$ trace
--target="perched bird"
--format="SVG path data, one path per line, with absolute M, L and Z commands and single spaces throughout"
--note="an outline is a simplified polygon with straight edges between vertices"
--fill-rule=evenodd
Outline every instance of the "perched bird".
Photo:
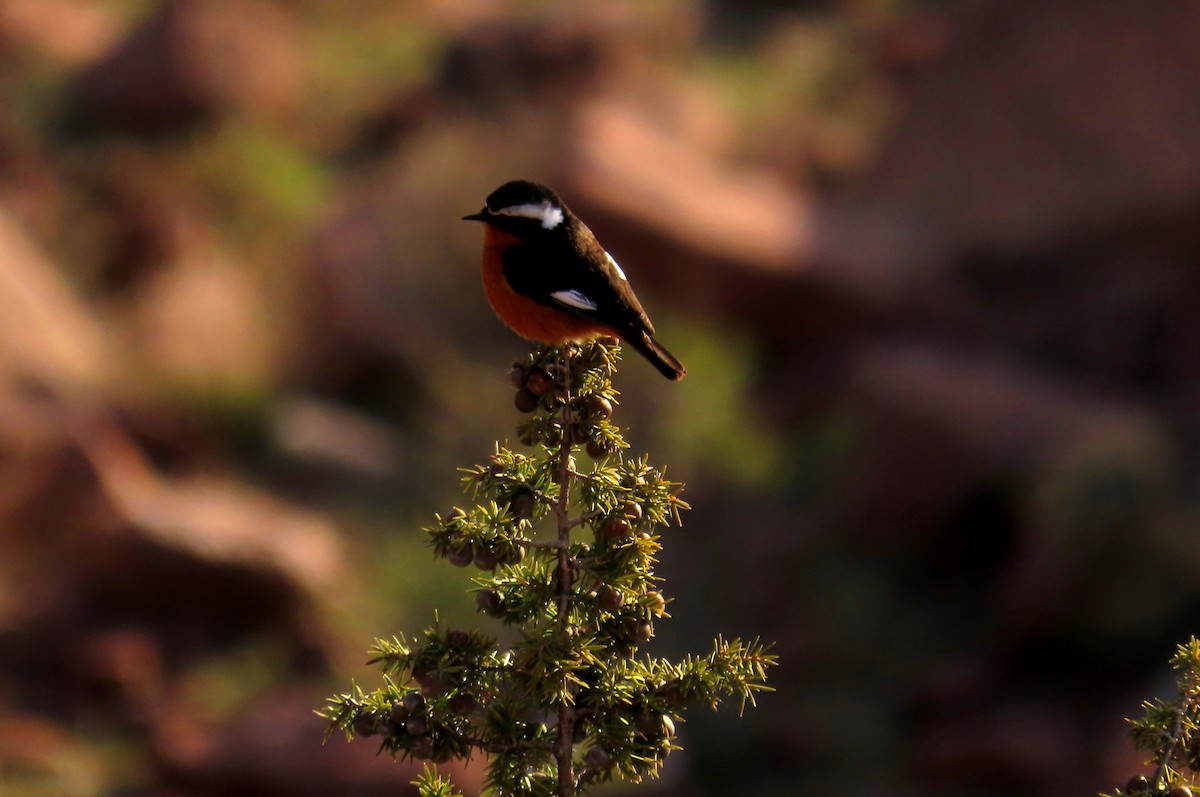
M 482 269 L 485 292 L 494 311 L 515 333 L 529 340 L 555 345 L 615 334 L 641 354 L 669 379 L 679 380 L 687 373 L 682 363 L 655 340 L 653 327 L 618 263 L 604 250 L 588 227 L 573 214 L 549 187 L 522 180 L 505 183 L 488 196 L 483 210 L 462 218 L 485 223 Z

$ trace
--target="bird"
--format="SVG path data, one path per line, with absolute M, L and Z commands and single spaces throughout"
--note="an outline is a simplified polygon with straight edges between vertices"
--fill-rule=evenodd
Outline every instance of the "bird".
M 548 186 L 526 180 L 509 181 L 489 194 L 481 211 L 461 218 L 484 223 L 482 274 L 486 297 L 497 316 L 518 336 L 543 344 L 556 345 L 614 335 L 630 345 L 668 379 L 679 380 L 687 373 L 682 363 L 655 339 L 654 327 L 617 262 L 601 245 L 593 233 Z

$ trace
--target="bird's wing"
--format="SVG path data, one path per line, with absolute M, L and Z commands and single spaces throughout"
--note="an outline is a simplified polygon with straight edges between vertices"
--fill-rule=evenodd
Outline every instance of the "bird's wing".
M 654 333 L 649 320 L 618 264 L 584 227 L 584 234 L 575 236 L 555 236 L 517 244 L 506 250 L 503 256 L 505 278 L 514 290 L 536 301 L 579 317 L 596 321 L 623 334 Z

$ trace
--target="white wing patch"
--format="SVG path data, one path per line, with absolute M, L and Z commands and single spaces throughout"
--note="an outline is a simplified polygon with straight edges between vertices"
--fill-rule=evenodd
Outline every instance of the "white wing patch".
M 628 281 L 625 274 L 615 259 L 605 250 L 605 254 L 610 264 L 615 270 L 618 277 L 623 281 Z
M 553 229 L 563 222 L 564 216 L 562 209 L 555 206 L 548 202 L 528 203 L 491 210 L 493 214 L 519 217 L 539 220 L 542 227 L 548 230 Z
M 597 309 L 598 304 L 581 292 L 577 290 L 571 289 L 552 293 L 551 297 L 560 303 L 580 310 L 591 311 Z

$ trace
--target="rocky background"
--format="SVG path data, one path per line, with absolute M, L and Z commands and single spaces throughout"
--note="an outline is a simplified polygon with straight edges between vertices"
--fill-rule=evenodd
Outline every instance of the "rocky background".
M 433 622 L 477 624 L 464 573 L 433 562 L 419 528 L 461 498 L 456 472 L 513 432 L 508 364 L 528 349 L 492 317 L 478 282 L 479 229 L 457 221 L 502 181 L 521 176 L 554 184 L 631 274 L 667 345 L 689 365 L 689 378 L 672 386 L 634 357 L 618 375 L 631 442 L 688 484 L 694 510 L 668 539 L 662 569 L 675 604 L 655 643 L 664 654 L 703 650 L 716 632 L 777 640 L 776 690 L 748 713 L 697 714 L 681 731 L 685 748 L 641 795 L 1063 795 L 1111 790 L 1140 768 L 1122 720 L 1171 684 L 1165 663 L 1176 642 L 1199 630 L 1200 392 L 1200 6 L 1163 0 L 852 0 L 523 3 L 480 0 L 0 0 L 0 793 L 20 797 L 402 795 L 415 767 L 376 758 L 370 742 L 321 744 L 323 697 L 373 673 L 362 664 L 371 639 Z M 478 761 L 459 778 L 470 795 L 480 784 Z

